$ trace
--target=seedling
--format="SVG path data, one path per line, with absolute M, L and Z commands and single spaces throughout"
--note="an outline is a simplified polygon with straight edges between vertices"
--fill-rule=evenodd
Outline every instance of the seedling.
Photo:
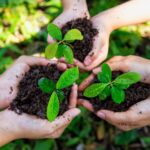
M 109 96 L 111 95 L 112 99 L 115 103 L 119 104 L 123 102 L 124 102 L 125 98 L 125 94 L 124 90 L 128 88 L 133 84 L 141 80 L 141 78 L 140 74 L 133 72 L 131 72 L 125 73 L 119 76 L 114 80 L 112 82 L 112 72 L 110 68 L 107 64 L 104 63 L 102 66 L 101 72 L 98 73 L 97 77 L 100 83 L 95 83 L 86 88 L 84 92 L 84 96 L 87 97 L 91 98 L 96 97 L 98 96 L 100 100 L 104 100 Z
M 49 24 L 47 28 L 48 32 L 49 35 L 55 40 L 57 41 L 53 43 L 48 45 L 45 50 L 45 54 L 46 58 L 50 59 L 54 57 L 59 58 L 64 57 L 68 63 L 72 64 L 73 62 L 73 54 L 72 47 L 71 43 L 75 41 L 76 40 L 83 40 L 83 36 L 81 32 L 77 29 L 72 29 L 67 32 L 64 36 L 63 38 L 63 36 L 60 28 L 57 26 L 51 23 L 52 24 Z
M 73 67 L 75 68 L 68 69 L 62 74 L 56 83 L 53 81 L 47 78 L 42 78 L 38 81 L 38 85 L 41 90 L 45 93 L 47 93 L 51 95 L 48 103 L 47 110 L 47 117 L 50 122 L 54 120 L 57 116 L 59 112 L 59 102 L 64 100 L 65 98 L 64 94 L 62 90 L 63 89 L 72 85 L 79 77 L 79 72 L 78 67 Z

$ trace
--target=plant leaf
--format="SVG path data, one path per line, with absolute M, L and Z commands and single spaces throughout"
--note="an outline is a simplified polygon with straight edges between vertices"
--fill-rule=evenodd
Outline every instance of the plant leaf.
M 111 88 L 111 93 L 112 99 L 115 103 L 119 104 L 123 102 L 125 99 L 125 92 L 121 89 L 118 88 L 114 86 Z
M 59 100 L 57 95 L 56 92 L 53 92 L 48 103 L 47 110 L 47 117 L 50 122 L 54 121 L 57 116 L 59 112 Z
M 48 59 L 50 59 L 56 56 L 56 54 L 58 47 L 58 43 L 53 43 L 49 45 L 48 45 L 45 50 L 45 57 Z
M 102 71 L 100 73 L 99 72 L 97 76 L 100 82 L 105 83 L 107 83 L 111 81 L 112 79 L 112 72 L 109 66 L 105 63 L 103 65 L 102 63 L 101 69 L 102 67 Z
M 56 90 L 56 91 L 59 101 L 63 101 L 65 99 L 64 92 L 61 90 Z
M 109 85 L 105 83 L 96 83 L 94 84 L 93 84 L 86 88 L 83 94 L 85 96 L 90 98 L 98 96 L 102 91 L 103 93 L 103 90 Z
M 75 68 L 68 69 L 61 75 L 56 85 L 56 89 L 62 89 L 72 85 L 79 77 L 79 71 L 78 67 L 73 67 Z
M 141 75 L 137 73 L 133 72 L 127 72 L 129 73 L 125 73 L 119 76 L 114 80 L 113 84 L 121 89 L 126 89 L 133 84 L 141 80 Z
M 61 39 L 62 41 L 62 33 L 60 28 L 54 24 L 50 23 L 47 28 L 48 32 L 51 36 L 52 38 L 60 41 Z
M 38 85 L 41 90 L 45 93 L 49 93 L 53 92 L 53 91 L 55 88 L 55 83 L 51 80 L 50 80 L 47 78 L 42 78 L 38 81 Z
M 100 100 L 104 100 L 110 95 L 111 91 L 110 86 L 106 86 L 104 90 L 99 94 L 99 98 Z
M 73 52 L 71 48 L 67 45 L 63 45 L 63 48 L 64 56 L 66 60 L 69 64 L 73 64 Z
M 58 44 L 58 48 L 56 53 L 56 57 L 59 58 L 60 58 L 64 56 L 63 48 L 63 44 L 60 44 L 59 46 Z
M 81 32 L 77 29 L 72 29 L 68 31 L 65 35 L 63 40 L 70 42 L 74 42 L 76 40 L 83 40 L 83 36 Z

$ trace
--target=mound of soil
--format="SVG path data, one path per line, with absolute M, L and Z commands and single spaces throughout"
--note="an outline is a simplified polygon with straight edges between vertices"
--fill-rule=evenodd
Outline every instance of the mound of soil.
M 10 109 L 14 111 L 19 114 L 26 113 L 31 115 L 35 115 L 43 119 L 46 119 L 46 114 L 47 106 L 50 96 L 50 94 L 43 93 L 39 88 L 38 85 L 38 80 L 43 77 L 44 77 L 48 78 L 52 80 L 56 83 L 62 73 L 61 71 L 57 70 L 57 69 L 56 65 L 51 65 L 46 66 L 34 66 L 27 72 L 22 80 L 19 85 L 18 90 L 19 91 L 16 98 L 13 101 L 10 106 Z M 60 110 L 59 114 L 61 115 L 62 114 L 67 110 L 68 106 L 68 100 L 70 93 L 70 88 L 67 88 L 63 90 L 65 98 L 65 100 L 63 100 L 63 104 L 61 101 L 60 104 Z
M 125 91 L 125 101 L 123 103 L 119 104 L 114 103 L 111 98 L 112 97 L 109 97 L 105 100 L 103 101 L 99 100 L 99 98 L 98 97 L 94 98 L 87 98 L 81 95 L 80 93 L 80 97 L 86 99 L 90 101 L 90 102 L 93 106 L 95 111 L 97 111 L 101 109 L 105 109 L 110 110 L 117 112 L 120 112 L 128 110 L 130 106 L 131 106 L 143 100 L 144 100 L 149 97 L 150 93 L 150 84 L 147 84 L 140 82 L 137 83 L 132 85 L 126 90 Z M 122 74 L 123 73 L 119 71 L 116 71 L 112 72 L 112 78 L 114 79 L 118 76 Z M 94 79 L 93 83 L 98 83 L 98 79 L 96 77 L 95 80 Z M 143 112 L 138 112 L 141 113 Z
M 80 19 L 73 20 L 65 24 L 62 29 L 63 35 L 69 30 L 75 28 L 79 30 L 80 30 L 84 37 L 85 38 L 81 41 L 75 41 L 73 44 L 72 42 L 73 47 L 74 57 L 82 62 L 87 55 L 91 50 L 93 46 L 93 37 L 97 35 L 98 34 L 98 30 L 94 28 L 93 27 L 92 22 L 86 18 L 78 18 Z

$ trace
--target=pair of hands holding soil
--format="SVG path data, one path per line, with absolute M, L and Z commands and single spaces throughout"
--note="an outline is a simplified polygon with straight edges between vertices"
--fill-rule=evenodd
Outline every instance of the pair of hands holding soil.
M 43 120 L 31 115 L 25 114 L 19 115 L 13 111 L 9 110 L 8 108 L 17 95 L 18 91 L 18 86 L 20 82 L 31 67 L 32 66 L 37 65 L 46 66 L 49 64 L 56 64 L 58 69 L 63 71 L 67 69 L 67 65 L 53 60 L 50 61 L 43 58 L 38 58 L 26 56 L 21 56 L 0 78 L 0 109 L 6 109 L 0 112 L 0 146 L 1 146 L 13 140 L 21 138 L 35 139 L 44 138 L 56 138 L 60 136 L 75 116 L 76 116 L 80 113 L 79 109 L 75 108 L 77 103 L 77 93 L 78 87 L 74 84 L 72 88 L 72 91 L 70 95 L 69 110 L 65 112 L 62 116 L 59 116 L 56 120 L 51 123 L 47 120 Z

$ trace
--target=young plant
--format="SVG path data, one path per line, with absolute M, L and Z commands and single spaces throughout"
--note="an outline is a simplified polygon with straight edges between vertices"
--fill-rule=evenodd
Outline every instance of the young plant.
M 100 100 L 104 100 L 109 96 L 111 95 L 113 101 L 118 104 L 122 103 L 125 99 L 125 94 L 124 90 L 128 88 L 133 84 L 141 80 L 141 78 L 140 74 L 133 72 L 131 72 L 125 73 L 119 76 L 114 80 L 112 82 L 112 72 L 110 68 L 107 64 L 104 63 L 102 66 L 102 68 L 101 72 L 98 73 L 97 77 L 100 83 L 95 83 L 86 88 L 84 92 L 84 96 L 87 97 L 91 98 L 96 97 L 98 96 Z
M 54 24 L 50 23 L 52 24 L 49 24 L 47 28 L 48 32 L 49 35 L 55 40 L 57 41 L 53 43 L 48 45 L 45 50 L 45 54 L 46 58 L 50 59 L 54 57 L 59 58 L 64 57 L 68 63 L 72 64 L 73 62 L 73 54 L 72 47 L 71 43 L 75 41 L 76 40 L 83 40 L 83 36 L 81 32 L 77 29 L 72 29 L 67 32 L 64 36 L 63 38 L 63 36 L 60 28 Z
M 65 99 L 64 92 L 61 90 L 72 85 L 79 77 L 79 72 L 78 67 L 73 67 L 75 68 L 68 69 L 62 74 L 56 83 L 53 81 L 47 78 L 42 78 L 38 81 L 38 85 L 41 90 L 45 93 L 51 94 L 48 104 L 47 109 L 47 117 L 50 122 L 54 120 L 57 116 L 59 112 L 59 102 L 64 100 Z

